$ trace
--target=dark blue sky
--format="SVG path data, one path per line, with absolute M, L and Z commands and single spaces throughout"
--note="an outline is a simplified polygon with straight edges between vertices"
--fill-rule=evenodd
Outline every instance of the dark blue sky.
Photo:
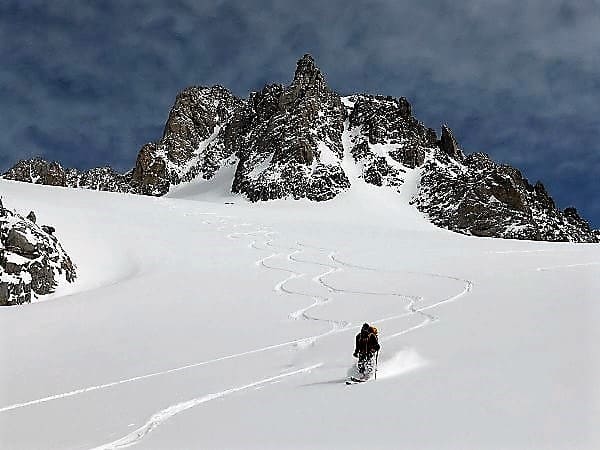
M 241 97 L 269 82 L 290 82 L 298 58 L 308 51 L 314 56 L 332 88 L 341 93 L 366 92 L 408 97 L 418 118 L 437 130 L 444 121 L 449 124 L 465 151 L 486 151 L 496 160 L 518 166 L 531 181 L 542 180 L 561 208 L 574 204 L 595 227 L 600 227 L 600 72 L 600 4 L 599 0 L 557 1 L 389 0 L 215 1 L 173 0 L 169 1 L 109 0 L 91 2 L 68 0 L 3 0 L 0 4 L 0 171 L 8 168 L 19 159 L 38 155 L 80 168 L 109 164 L 123 171 L 132 167 L 140 145 L 159 138 L 175 94 L 185 86 L 222 84 Z

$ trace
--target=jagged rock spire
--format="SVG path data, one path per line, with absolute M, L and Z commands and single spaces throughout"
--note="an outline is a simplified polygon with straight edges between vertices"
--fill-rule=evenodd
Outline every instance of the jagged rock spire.
M 311 86 L 322 87 L 326 87 L 326 81 L 319 68 L 317 67 L 313 58 L 310 54 L 306 54 L 298 60 L 293 82 L 292 85 L 306 89 Z
M 451 129 L 445 124 L 442 127 L 441 138 L 439 142 L 439 148 L 446 154 L 456 160 L 461 161 L 464 159 L 464 155 L 460 149 L 455 138 L 454 137 Z

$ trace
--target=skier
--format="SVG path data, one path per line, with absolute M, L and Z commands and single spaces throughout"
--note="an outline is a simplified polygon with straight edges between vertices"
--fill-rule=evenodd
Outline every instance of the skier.
M 364 323 L 359 334 L 356 335 L 356 344 L 353 356 L 358 358 L 358 370 L 364 380 L 369 379 L 372 373 L 375 363 L 375 354 L 379 351 L 380 347 L 377 335 L 377 329 L 371 326 L 367 323 Z

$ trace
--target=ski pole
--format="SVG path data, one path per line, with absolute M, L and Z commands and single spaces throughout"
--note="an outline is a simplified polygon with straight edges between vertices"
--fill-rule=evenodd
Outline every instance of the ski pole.
M 379 349 L 376 354 L 376 361 L 375 372 L 375 376 L 374 378 L 376 381 L 377 377 L 378 360 L 378 357 Z

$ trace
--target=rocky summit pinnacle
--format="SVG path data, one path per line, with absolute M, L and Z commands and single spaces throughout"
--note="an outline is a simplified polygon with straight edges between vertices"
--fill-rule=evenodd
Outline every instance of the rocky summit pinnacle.
M 560 211 L 542 184 L 531 185 L 516 168 L 495 163 L 483 152 L 465 155 L 451 129 L 444 123 L 439 140 L 435 130 L 426 126 L 414 117 L 410 103 L 403 97 L 360 94 L 342 97 L 330 88 L 311 55 L 305 54 L 297 63 L 293 77 L 288 85 L 270 84 L 242 100 L 223 87 L 192 86 L 177 95 L 160 139 L 143 146 L 138 154 L 134 169 L 121 175 L 108 168 L 98 168 L 82 172 L 38 159 L 20 162 L 3 176 L 8 179 L 44 184 L 81 187 L 158 196 L 167 193 L 172 186 L 193 180 L 210 182 L 220 171 L 230 167 L 234 173 L 231 190 L 253 201 L 289 198 L 322 201 L 331 199 L 352 186 L 348 170 L 355 174 L 352 183 L 368 183 L 382 188 L 402 191 L 408 179 L 418 181 L 411 203 L 436 225 L 461 233 L 480 236 L 558 241 L 599 242 L 600 231 L 592 229 L 573 207 Z
M 316 65 L 312 56 L 306 53 L 297 63 L 297 65 L 292 84 L 300 88 L 306 89 L 312 87 L 326 88 L 325 79 L 320 70 Z

